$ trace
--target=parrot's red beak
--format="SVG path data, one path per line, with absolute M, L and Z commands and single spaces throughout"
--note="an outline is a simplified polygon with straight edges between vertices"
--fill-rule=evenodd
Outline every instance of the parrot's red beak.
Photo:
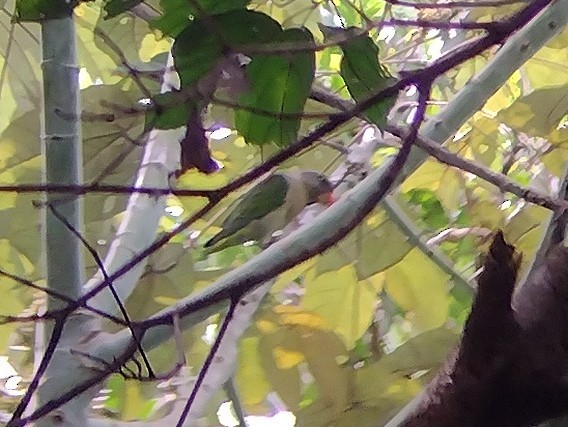
M 319 196 L 318 198 L 318 202 L 325 205 L 330 206 L 335 202 L 335 198 L 332 191 L 327 193 L 324 193 Z

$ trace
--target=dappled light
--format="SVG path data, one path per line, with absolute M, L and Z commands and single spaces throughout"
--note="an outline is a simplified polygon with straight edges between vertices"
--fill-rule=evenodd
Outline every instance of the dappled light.
M 13 427 L 40 423 L 68 425 L 325 427 L 535 425 L 568 414 L 566 374 L 565 286 L 568 158 L 568 0 L 275 0 L 72 0 L 7 0 L 0 3 L 0 287 L 0 423 Z

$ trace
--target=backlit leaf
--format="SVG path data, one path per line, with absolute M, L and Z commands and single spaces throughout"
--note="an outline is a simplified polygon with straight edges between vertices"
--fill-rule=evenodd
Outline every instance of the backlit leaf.
M 306 290 L 301 303 L 302 308 L 318 314 L 323 317 L 338 335 L 342 337 L 347 347 L 352 347 L 371 323 L 377 302 L 377 290 L 371 282 L 359 281 L 353 266 L 347 265 L 335 272 L 324 273 L 316 276 L 315 270 L 311 270 L 306 276 L 305 283 Z
M 324 32 L 329 32 L 335 37 L 341 34 L 349 38 L 339 44 L 343 52 L 343 57 L 341 62 L 340 73 L 353 99 L 358 102 L 363 101 L 376 94 L 396 81 L 384 65 L 379 62 L 378 47 L 371 38 L 365 35 L 354 36 L 361 30 L 353 27 L 342 30 L 336 28 L 322 27 Z M 385 127 L 388 113 L 393 106 L 396 98 L 389 97 L 380 101 L 365 111 L 370 121 L 381 129 Z
M 309 51 L 305 53 L 296 53 L 291 56 L 275 55 L 255 56 L 246 68 L 246 74 L 252 84 L 252 89 L 240 97 L 240 102 L 244 107 L 235 111 L 235 124 L 237 129 L 245 138 L 247 142 L 256 145 L 261 145 L 273 143 L 279 146 L 287 145 L 295 140 L 300 126 L 301 115 L 310 91 L 315 70 L 314 53 Z M 273 40 L 284 44 L 288 43 L 309 46 L 314 43 L 310 33 L 306 30 L 296 29 L 291 29 L 283 32 Z
M 193 1 L 181 0 L 161 0 L 163 15 L 159 18 L 152 21 L 152 27 L 160 30 L 165 34 L 172 37 L 176 37 L 195 17 L 201 14 L 213 15 L 237 9 L 244 9 L 251 0 L 226 0 L 222 1 L 212 0 L 197 0 Z
M 266 397 L 270 389 L 260 362 L 260 357 L 258 352 L 259 338 L 248 337 L 241 340 L 240 347 L 237 372 L 235 377 L 242 400 L 245 405 L 255 405 L 261 403 Z
M 417 331 L 423 331 L 441 326 L 447 320 L 450 299 L 449 299 L 448 276 L 444 273 L 418 249 L 412 249 L 403 260 L 386 271 L 386 290 L 388 294 L 403 310 L 407 311 L 407 318 Z

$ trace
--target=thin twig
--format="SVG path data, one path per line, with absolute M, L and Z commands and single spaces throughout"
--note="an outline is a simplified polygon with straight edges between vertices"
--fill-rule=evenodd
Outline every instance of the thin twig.
M 45 293 L 53 298 L 58 299 L 67 303 L 73 303 L 75 300 L 65 295 L 44 286 L 36 284 L 29 280 L 0 269 L 0 275 L 4 276 L 20 284 Z M 58 318 L 65 309 L 58 310 L 48 311 L 42 315 L 34 316 L 0 316 L 3 321 L 18 321 L 18 319 L 25 322 L 35 320 Z M 92 307 L 87 304 L 80 306 L 84 309 L 123 326 L 126 326 L 126 322 L 122 319 L 98 309 Z
M 120 48 L 112 39 L 112 38 L 103 31 L 98 27 L 94 27 L 94 34 L 99 36 L 102 40 L 118 57 L 122 65 L 128 70 L 134 81 L 144 96 L 149 99 L 153 97 L 150 91 L 143 83 L 140 79 L 138 74 L 135 68 L 131 66 L 123 52 Z
M 47 369 L 55 352 L 55 350 L 60 340 L 68 314 L 57 319 L 53 328 L 51 336 L 37 370 L 24 395 L 18 404 L 12 415 L 11 419 L 8 423 L 7 426 L 14 425 L 11 423 L 22 418 L 23 414 L 40 384 L 40 381 Z
M 532 203 L 546 208 L 555 211 L 568 209 L 568 202 L 557 197 L 552 197 L 535 190 L 529 188 L 525 188 L 517 184 L 505 175 L 494 171 L 484 166 L 457 156 L 435 142 L 421 135 L 414 143 L 439 161 L 449 165 L 471 173 L 495 185 L 504 192 L 509 192 Z M 385 128 L 390 132 L 400 137 L 404 137 L 406 132 L 402 129 L 392 125 L 390 125 Z
M 183 427 L 192 405 L 207 373 L 211 366 L 227 330 L 234 313 L 238 300 L 233 300 L 230 305 L 229 308 L 213 344 L 201 369 L 196 379 L 191 393 L 186 403 L 183 408 L 177 423 L 175 427 Z
M 109 281 L 108 287 L 111 292 L 128 327 L 132 334 L 132 337 L 143 360 L 148 371 L 148 375 L 150 378 L 154 378 L 154 373 L 152 369 L 148 358 L 143 348 L 136 332 L 133 327 L 128 313 L 117 292 L 113 283 L 110 279 L 103 261 L 96 250 L 90 245 L 79 231 L 62 215 L 56 209 L 50 202 L 47 207 L 51 212 L 74 236 L 80 240 L 83 245 L 91 255 L 101 272 L 104 279 Z

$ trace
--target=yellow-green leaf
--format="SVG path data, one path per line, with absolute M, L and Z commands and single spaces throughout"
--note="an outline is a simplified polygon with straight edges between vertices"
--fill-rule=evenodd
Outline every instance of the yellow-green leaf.
M 363 281 L 359 282 L 354 266 L 348 265 L 335 272 L 330 272 L 318 275 L 314 268 L 307 273 L 305 281 L 306 291 L 301 303 L 303 309 L 316 313 L 323 317 L 336 333 L 341 336 L 347 346 L 351 347 L 361 336 L 371 323 L 377 301 L 377 290 L 372 283 Z
M 259 342 L 259 338 L 253 337 L 248 337 L 241 340 L 238 361 L 238 367 L 236 375 L 236 380 L 242 400 L 245 405 L 256 405 L 261 403 L 266 397 L 270 390 L 264 371 L 261 366 L 260 356 L 258 350 Z
M 423 331 L 441 326 L 447 319 L 449 304 L 448 276 L 441 270 L 425 255 L 418 249 L 414 248 L 401 262 L 386 270 L 386 290 L 391 298 L 404 310 L 408 312 L 406 317 L 417 331 Z

